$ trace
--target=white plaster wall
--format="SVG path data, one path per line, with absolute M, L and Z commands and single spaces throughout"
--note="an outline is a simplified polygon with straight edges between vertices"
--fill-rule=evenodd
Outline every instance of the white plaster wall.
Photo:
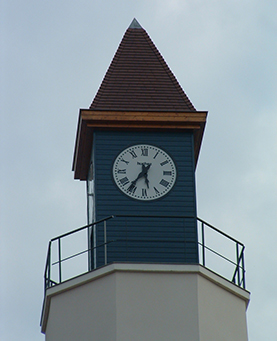
M 145 273 L 126 273 L 117 273 L 117 277 L 116 281 L 117 285 L 117 341 L 144 341 L 149 340 L 170 341 L 189 340 L 198 341 L 197 283 L 197 274 Z
M 198 276 L 198 286 L 199 308 L 199 325 L 200 341 L 232 341 L 236 340 L 241 341 L 247 341 L 246 310 L 246 302 L 237 296 L 227 290 L 222 288 L 213 282 L 201 276 Z
M 51 298 L 50 310 L 46 330 L 46 341 L 80 341 L 93 340 L 114 341 L 116 332 L 115 317 L 115 274 L 111 274 L 110 276 L 99 278 L 97 280 L 61 293 Z
M 46 336 L 46 341 L 84 341 L 88 340 L 97 341 L 167 341 L 184 340 L 191 341 L 247 341 L 246 314 L 246 307 L 249 297 L 249 293 L 237 287 L 201 266 L 195 265 L 129 264 L 113 264 L 49 289 L 47 293 L 42 321 L 42 329 Z

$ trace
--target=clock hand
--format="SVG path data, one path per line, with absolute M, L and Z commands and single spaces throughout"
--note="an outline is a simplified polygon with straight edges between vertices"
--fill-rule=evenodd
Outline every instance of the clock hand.
M 147 173 L 151 165 L 151 163 L 149 164 L 145 167 L 145 165 L 143 165 L 143 167 L 146 173 Z
M 144 172 L 142 170 L 138 175 L 136 179 L 131 182 L 135 185 L 138 180 L 142 177 L 144 176 Z
M 144 175 L 145 179 L 145 183 L 146 183 L 148 190 L 149 188 L 149 184 L 148 175 L 146 172 Z
M 143 163 L 142 166 L 142 170 L 138 175 L 136 179 L 132 181 L 132 184 L 135 185 L 138 180 L 142 177 L 143 177 L 147 178 L 147 173 L 151 165 L 152 164 L 148 164 L 146 167 Z M 147 187 L 149 188 L 148 184 L 149 182 L 148 178 L 146 182 L 145 180 L 146 184 L 147 182 Z
M 144 174 L 145 182 L 147 186 L 148 190 L 149 188 L 149 184 L 148 175 L 148 171 L 151 165 L 152 164 L 148 164 L 147 167 L 144 166 L 145 173 Z

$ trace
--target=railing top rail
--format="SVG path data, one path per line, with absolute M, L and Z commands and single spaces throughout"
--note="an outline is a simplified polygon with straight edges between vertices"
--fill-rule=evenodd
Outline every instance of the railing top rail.
M 125 218 L 123 217 L 129 218 L 133 217 L 135 218 L 139 217 L 144 218 L 196 218 L 195 216 L 191 216 L 175 215 L 143 215 L 145 214 L 137 215 L 124 215 L 116 214 L 118 215 L 114 215 L 114 217 L 118 217 Z
M 101 219 L 93 223 L 83 226 L 71 231 L 64 234 L 63 234 L 51 239 L 50 242 L 52 242 L 54 241 L 75 233 L 92 226 L 108 220 L 115 217 L 116 216 L 111 215 L 111 216 Z
M 218 229 L 212 225 L 197 217 L 197 220 L 203 223 L 220 234 L 231 240 L 240 245 L 244 248 L 244 244 L 243 244 L 239 241 L 229 235 Z
M 195 218 L 199 221 L 203 223 L 220 234 L 242 246 L 244 249 L 244 245 L 242 243 L 231 236 L 218 229 L 212 225 L 201 219 L 197 217 L 197 218 L 193 216 L 184 216 L 158 215 L 123 215 L 117 214 L 119 215 L 112 215 L 99 220 L 93 223 L 86 225 L 83 226 L 71 231 L 58 236 L 51 239 L 50 242 L 57 240 L 62 238 L 80 231 L 87 228 L 98 224 L 104 221 L 106 221 L 110 219 L 118 217 L 121 218 L 125 218 L 123 217 L 129 218 L 133 217 L 134 218 L 144 218 L 142 217 L 149 218 L 184 218 L 182 219 L 189 218 Z

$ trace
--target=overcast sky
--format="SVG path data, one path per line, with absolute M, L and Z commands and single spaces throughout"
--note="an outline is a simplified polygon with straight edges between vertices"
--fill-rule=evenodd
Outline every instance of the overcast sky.
M 246 247 L 246 285 L 252 296 L 247 312 L 249 341 L 277 340 L 276 322 L 277 316 L 277 234 L 277 67 L 277 2 L 273 0 L 210 0 L 172 0 L 122 1 L 86 0 L 72 1 L 2 0 L 0 10 L 1 44 L 0 48 L 1 91 L 0 106 L 1 110 L 0 141 L 1 200 L 0 277 L 0 340 L 43 340 L 39 325 L 43 296 L 43 275 L 48 241 L 53 237 L 86 224 L 86 206 L 85 183 L 74 180 L 71 169 L 79 108 L 88 108 L 98 89 L 123 35 L 134 17 L 147 31 L 197 110 L 207 110 L 209 114 L 196 173 L 198 210 L 198 216 L 243 242 Z

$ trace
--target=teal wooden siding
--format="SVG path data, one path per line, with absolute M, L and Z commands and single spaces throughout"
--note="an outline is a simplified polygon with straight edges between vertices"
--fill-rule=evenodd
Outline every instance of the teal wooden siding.
M 108 262 L 117 261 L 198 263 L 197 231 L 196 226 L 196 206 L 195 187 L 193 137 L 192 132 L 134 132 L 96 131 L 94 135 L 95 192 L 96 220 L 112 215 L 118 216 L 107 223 L 108 254 Z M 124 195 L 116 186 L 112 178 L 112 167 L 114 159 L 124 149 L 131 145 L 142 143 L 152 144 L 163 149 L 174 159 L 177 169 L 177 180 L 172 190 L 164 197 L 157 200 L 145 202 L 134 200 Z M 97 249 L 97 266 L 103 265 L 103 247 Z M 103 229 L 100 225 L 97 229 L 97 245 L 103 243 Z M 121 215 L 128 215 L 129 217 L 121 217 Z M 151 218 L 142 216 L 157 216 Z M 134 214 L 136 217 L 129 216 Z

